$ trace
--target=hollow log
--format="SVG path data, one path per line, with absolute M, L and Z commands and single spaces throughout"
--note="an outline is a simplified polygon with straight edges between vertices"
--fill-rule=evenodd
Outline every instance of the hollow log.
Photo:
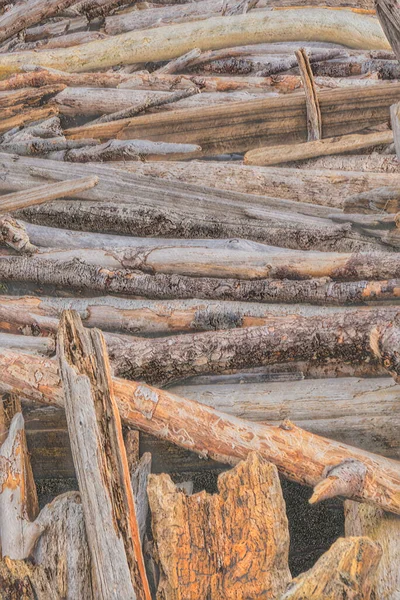
M 244 160 L 246 164 L 253 165 L 266 166 L 330 155 L 350 152 L 371 147 L 380 144 L 389 144 L 393 142 L 393 135 L 392 131 L 385 131 L 368 134 L 356 134 L 330 138 L 298 144 L 277 146 L 273 146 L 269 148 L 260 148 L 246 153 Z
M 172 59 L 182 55 L 192 49 L 210 50 L 249 43 L 275 42 L 307 40 L 340 43 L 356 48 L 391 49 L 377 20 L 368 15 L 359 14 L 348 10 L 331 11 L 328 9 L 304 8 L 281 11 L 255 11 L 244 15 L 225 17 L 216 17 L 202 21 L 168 26 L 135 32 L 130 32 L 99 41 L 81 45 L 78 52 L 68 49 L 45 51 L 35 57 L 35 64 L 68 71 L 85 71 L 114 66 L 118 64 L 128 64 Z M 31 61 L 30 53 L 3 54 L 0 74 L 4 76 L 20 70 L 21 66 Z M 24 27 L 24 20 L 18 22 L 18 31 Z M 140 44 L 144 36 L 148 39 L 146 45 Z M 6 39 L 10 34 L 8 29 L 1 39 Z M 72 4 L 74 0 L 65 0 Z
M 0 43 L 17 33 L 28 27 L 40 22 L 44 19 L 50 17 L 74 4 L 75 0 L 46 0 L 46 3 L 41 0 L 32 0 L 27 7 L 25 2 L 18 3 L 11 9 L 5 13 L 0 18 Z
M 329 600 L 350 600 L 357 597 L 364 600 L 369 600 L 377 571 L 382 552 L 381 548 L 367 537 L 339 538 L 332 546 L 317 562 L 313 568 L 297 577 L 289 584 L 288 589 L 282 596 L 280 600 L 318 600 L 322 598 Z
M 66 415 L 72 450 L 81 496 L 89 547 L 91 553 L 99 596 L 104 599 L 119 598 L 151 600 L 141 549 L 141 544 L 122 433 L 121 421 L 113 394 L 108 360 L 103 338 L 97 331 L 85 332 L 78 317 L 66 311 L 63 316 L 59 331 L 58 349 L 61 377 L 64 389 Z M 91 463 L 91 470 L 87 472 L 87 465 Z M 79 349 L 76 353 L 73 348 Z
M 372 597 L 390 600 L 395 599 L 399 592 L 400 586 L 400 574 L 398 570 L 395 566 L 399 559 L 400 551 L 398 541 L 398 534 L 400 527 L 400 522 L 397 516 L 386 513 L 383 511 L 367 504 L 356 503 L 351 501 L 345 501 L 345 526 L 346 536 L 367 536 L 382 547 L 382 557 L 378 566 L 375 579 L 372 588 Z
M 192 600 L 209 597 L 218 600 L 243 598 L 280 597 L 290 579 L 288 564 L 289 540 L 288 522 L 276 467 L 266 462 L 261 455 L 252 452 L 247 459 L 219 477 L 218 482 L 219 493 L 212 495 L 203 492 L 190 496 L 177 489 L 168 475 L 150 475 L 148 491 L 152 517 L 152 527 L 161 569 L 161 577 L 157 595 L 168 600 Z
M 41 204 L 55 199 L 77 194 L 93 187 L 98 183 L 98 177 L 94 176 L 79 179 L 67 180 L 60 182 L 47 185 L 37 186 L 29 191 L 17 192 L 0 196 L 0 212 L 5 212 L 14 211 L 31 206 Z
M 195 143 L 201 145 L 204 155 L 213 155 L 224 152 L 236 152 L 247 151 L 257 147 L 305 141 L 307 140 L 306 108 L 304 94 L 289 95 L 237 103 L 182 109 L 156 114 L 139 116 L 134 118 L 96 125 L 86 125 L 65 130 L 66 136 L 75 139 L 82 137 L 108 139 L 114 137 L 121 139 L 139 138 L 160 141 Z M 398 100 L 399 91 L 396 85 L 320 91 L 318 95 L 322 116 L 324 137 L 352 133 L 366 127 L 380 124 L 389 120 L 389 106 Z M 218 127 L 218 137 L 214 134 Z M 370 118 L 366 119 L 366 110 Z
M 226 464 L 235 464 L 253 451 L 261 452 L 265 458 L 277 466 L 279 471 L 289 478 L 302 484 L 314 486 L 325 480 L 325 473 L 334 467 L 347 461 L 358 461 L 368 468 L 362 485 L 353 499 L 366 501 L 400 515 L 400 475 L 397 461 L 393 461 L 308 433 L 287 421 L 278 426 L 256 424 L 230 416 L 201 404 L 143 384 L 113 378 L 114 390 L 122 420 L 127 425 L 196 453 L 204 458 L 210 458 Z M 3 380 L 6 375 L 8 390 L 22 387 L 24 398 L 28 393 L 33 401 L 63 407 L 64 401 L 56 361 L 21 354 L 3 353 L 5 365 Z

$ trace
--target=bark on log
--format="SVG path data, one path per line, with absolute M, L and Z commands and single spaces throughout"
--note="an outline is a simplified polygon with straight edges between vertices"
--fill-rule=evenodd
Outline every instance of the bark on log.
M 77 13 L 86 15 L 89 20 L 91 20 L 97 17 L 103 17 L 107 15 L 112 11 L 122 5 L 127 4 L 127 0 L 83 0 L 72 7 L 72 11 Z
M 74 4 L 75 0 L 46 0 L 46 3 L 41 0 L 34 0 L 28 3 L 18 3 L 10 10 L 0 17 L 0 42 L 6 40 L 15 34 L 30 26 L 40 22 L 44 19 L 50 17 Z
M 32 555 L 33 562 L 45 572 L 52 586 L 53 594 L 57 594 L 57 598 L 68 600 L 76 600 L 81 599 L 92 600 L 96 598 L 92 576 L 92 565 L 87 540 L 84 517 L 79 492 L 69 492 L 55 498 L 52 502 L 43 508 L 38 519 L 43 532 L 38 541 Z M 46 600 L 55 596 L 47 596 Z
M 10 216 L 6 215 L 4 216 L 0 216 L 0 244 L 4 244 L 22 254 L 34 254 L 38 249 L 30 242 L 29 237 L 23 224 L 18 222 Z
M 357 598 L 367 600 L 371 599 L 371 591 L 373 586 L 382 552 L 381 548 L 367 537 L 339 538 L 332 546 L 317 562 L 313 568 L 297 577 L 290 583 L 287 591 L 282 596 L 280 600 L 321 600 L 349 600 Z
M 355 48 L 386 49 L 390 48 L 377 20 L 369 16 L 346 10 L 332 11 L 328 9 L 306 8 L 272 12 L 268 11 L 253 12 L 245 15 L 225 17 L 215 17 L 204 21 L 174 25 L 135 32 L 130 32 L 99 41 L 81 45 L 78 50 L 64 49 L 43 52 L 35 57 L 35 63 L 40 66 L 46 66 L 68 71 L 85 71 L 114 66 L 123 63 L 128 64 L 171 59 L 180 56 L 194 48 L 209 50 L 250 43 L 274 42 L 308 40 L 347 44 Z M 21 70 L 21 66 L 31 61 L 30 53 L 3 54 L 0 73 L 3 77 L 11 73 Z M 145 46 L 141 44 L 143 37 L 149 39 Z
M 85 190 L 93 188 L 98 182 L 98 176 L 93 176 L 84 178 L 64 181 L 47 185 L 37 186 L 28 191 L 17 192 L 0 196 L 0 211 L 4 213 L 12 211 L 20 210 L 27 207 L 44 203 L 55 199 L 77 194 L 81 193 Z
M 306 109 L 304 95 L 294 94 L 283 97 L 268 98 L 224 105 L 217 105 L 199 108 L 197 107 L 137 117 L 99 125 L 77 127 L 66 130 L 66 136 L 75 139 L 84 137 L 108 139 L 112 137 L 127 139 L 136 138 L 200 144 L 204 154 L 247 151 L 265 145 L 276 145 L 284 141 L 288 143 L 307 141 Z M 398 100 L 399 91 L 396 85 L 388 86 L 384 85 L 370 88 L 357 88 L 338 90 L 323 90 L 318 94 L 322 115 L 324 136 L 329 137 L 335 135 L 348 134 L 361 129 L 386 122 L 389 118 L 389 106 Z M 218 138 L 214 135 L 218 127 Z M 367 110 L 369 119 L 365 117 Z
M 66 311 L 63 316 L 58 336 L 58 353 L 65 396 L 65 408 L 72 449 L 81 495 L 89 546 L 94 566 L 96 582 L 100 597 L 106 599 L 119 598 L 151 600 L 143 559 L 125 448 L 123 442 L 121 421 L 113 394 L 108 359 L 103 339 L 98 332 L 85 332 L 78 316 Z M 89 473 L 87 469 L 88 463 L 92 465 Z
M 208 597 L 218 600 L 228 598 L 235 600 L 243 598 L 279 597 L 290 580 L 290 572 L 288 566 L 289 540 L 288 522 L 277 470 L 256 453 L 252 453 L 232 470 L 220 476 L 218 480 L 219 494 L 210 495 L 205 492 L 189 496 L 177 489 L 168 475 L 151 475 L 148 488 L 152 517 L 152 527 L 161 569 L 161 578 L 156 597 L 168 600 L 195 600 Z M 238 544 L 241 550 L 238 556 Z
M 113 384 L 120 413 L 125 424 L 165 440 L 203 456 L 228 464 L 235 464 L 245 457 L 252 451 L 259 451 L 280 470 L 285 476 L 302 484 L 314 486 L 319 483 L 327 471 L 346 461 L 358 461 L 368 467 L 363 488 L 354 499 L 373 503 L 389 511 L 400 515 L 400 475 L 397 462 L 393 461 L 308 433 L 288 422 L 275 426 L 253 424 L 167 392 L 142 384 L 114 378 Z M 4 362 L 3 386 L 6 374 L 8 390 L 22 389 L 24 397 L 29 394 L 33 401 L 63 407 L 64 401 L 56 361 L 3 352 Z M 171 427 L 171 418 L 177 426 Z
M 400 527 L 400 522 L 397 516 L 388 514 L 381 510 L 367 504 L 355 503 L 351 501 L 345 501 L 345 526 L 346 536 L 367 536 L 372 540 L 380 545 L 382 549 L 382 557 L 378 566 L 375 579 L 372 588 L 372 598 L 387 600 L 395 600 L 399 593 L 400 587 L 400 574 L 395 565 L 399 563 L 400 553 L 398 541 L 398 534 Z
M 356 134 L 330 138 L 298 144 L 275 146 L 268 148 L 260 148 L 247 152 L 244 159 L 245 164 L 262 166 L 266 166 L 296 161 L 300 161 L 321 156 L 325 156 L 350 152 L 358 150 L 370 148 L 379 144 L 389 144 L 393 142 L 393 135 L 392 131 L 386 131 L 367 134 Z

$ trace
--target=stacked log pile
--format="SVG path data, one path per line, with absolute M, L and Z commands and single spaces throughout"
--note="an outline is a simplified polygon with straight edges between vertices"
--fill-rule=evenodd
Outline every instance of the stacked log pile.
M 257 600 L 399 600 L 400 457 L 398 403 L 400 386 L 400 10 L 394 0 L 329 0 L 322 5 L 314 0 L 155 0 L 151 3 L 121 0 L 0 0 L 0 599 L 73 600 Z M 297 509 L 292 515 L 286 479 L 305 493 L 311 505 L 335 506 L 342 516 L 342 531 L 312 551 L 313 560 L 295 566 Z

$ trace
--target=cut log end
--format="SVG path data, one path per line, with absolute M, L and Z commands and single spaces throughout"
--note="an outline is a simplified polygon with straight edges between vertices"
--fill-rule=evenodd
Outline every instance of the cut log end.
M 360 461 L 350 459 L 344 461 L 338 465 L 328 469 L 324 479 L 315 486 L 313 494 L 309 501 L 312 504 L 331 498 L 338 496 L 356 498 L 361 495 L 364 487 L 364 483 L 367 472 L 367 467 Z

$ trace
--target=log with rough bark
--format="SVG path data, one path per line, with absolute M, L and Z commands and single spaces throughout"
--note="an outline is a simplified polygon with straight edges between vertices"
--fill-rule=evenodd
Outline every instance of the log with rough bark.
M 115 9 L 122 5 L 127 4 L 127 0 L 83 0 L 70 8 L 72 13 L 82 14 L 86 15 L 89 20 L 91 20 L 97 17 L 103 17 L 108 15 Z
M 339 538 L 332 546 L 317 562 L 313 568 L 297 577 L 290 583 L 286 592 L 281 596 L 280 600 L 339 600 L 348 600 L 357 599 L 370 600 L 373 587 L 382 551 L 379 545 L 373 542 L 367 537 Z
M 152 519 L 152 528 L 161 570 L 161 577 L 157 593 L 158 597 L 168 600 L 194 600 L 209 597 L 215 600 L 268 597 L 278 599 L 291 579 L 288 566 L 289 534 L 285 506 L 276 467 L 266 462 L 261 455 L 252 452 L 246 460 L 218 478 L 219 493 L 212 495 L 203 492 L 190 496 L 178 490 L 168 475 L 151 475 L 148 488 Z M 241 550 L 238 556 L 238 544 Z
M 78 194 L 86 190 L 93 188 L 98 182 L 98 176 L 91 176 L 89 177 L 63 181 L 47 185 L 37 186 L 30 190 L 12 193 L 0 196 L 0 210 L 2 213 L 19 210 L 27 207 L 44 203 L 55 199 Z
M 60 598 L 55 590 L 53 583 L 49 579 L 46 573 L 45 569 L 22 560 L 12 560 L 7 557 L 0 561 L 0 566 L 1 594 L 2 600 L 21 600 L 47 600 L 51 598 L 55 600 L 59 600 Z
M 66 130 L 66 136 L 75 139 L 84 137 L 108 139 L 114 137 L 125 139 L 136 138 L 200 144 L 204 154 L 214 155 L 223 152 L 237 152 L 250 150 L 265 145 L 276 145 L 283 142 L 289 143 L 307 141 L 306 108 L 304 94 L 290 94 L 284 97 L 272 97 L 244 102 L 183 109 L 156 114 L 139 116 L 132 119 L 121 120 L 99 125 L 84 125 Z M 398 101 L 399 90 L 397 85 L 383 85 L 366 88 L 350 88 L 320 91 L 318 95 L 322 116 L 324 136 L 328 137 L 355 132 L 363 128 L 387 122 L 391 104 Z
M 0 244 L 3 244 L 15 250 L 20 253 L 32 254 L 37 251 L 37 247 L 30 242 L 29 237 L 23 224 L 18 222 L 9 215 L 0 216 Z
M 397 598 L 400 588 L 400 574 L 396 566 L 400 558 L 400 552 L 398 540 L 398 533 L 400 529 L 400 522 L 398 517 L 387 513 L 375 507 L 365 504 L 345 501 L 345 528 L 346 536 L 367 536 L 382 547 L 382 556 L 372 588 L 372 598 L 389 600 Z
M 121 598 L 151 600 L 141 548 L 141 543 L 122 432 L 121 422 L 112 388 L 109 363 L 103 339 L 97 331 L 85 332 L 78 316 L 66 310 L 61 321 L 58 340 L 58 353 L 65 398 L 65 407 L 73 457 L 81 494 L 85 523 L 99 597 L 105 600 Z M 86 466 L 91 463 L 89 473 Z
M 19 2 L 13 8 L 0 17 L 0 42 L 6 40 L 15 34 L 30 26 L 35 24 L 46 18 L 50 17 L 74 4 L 76 0 L 45 0 L 33 0 L 29 3 Z
M 266 166 L 289 162 L 304 160 L 317 157 L 350 152 L 358 150 L 370 148 L 376 145 L 383 144 L 389 144 L 393 142 L 393 135 L 392 131 L 385 131 L 366 134 L 356 134 L 330 138 L 298 144 L 275 146 L 268 148 L 260 148 L 247 152 L 244 159 L 245 164 L 252 165 Z
M 114 66 L 123 63 L 138 63 L 151 61 L 168 60 L 180 56 L 194 48 L 209 50 L 251 43 L 309 40 L 340 43 L 356 48 L 389 49 L 390 47 L 377 20 L 370 16 L 347 10 L 311 9 L 304 8 L 273 12 L 267 11 L 254 11 L 244 15 L 224 17 L 216 17 L 203 21 L 173 25 L 135 32 L 130 32 L 99 41 L 81 45 L 78 50 L 68 49 L 45 50 L 35 56 L 35 64 L 70 71 L 85 71 Z M 0 73 L 3 77 L 19 70 L 25 64 L 31 62 L 31 56 L 28 52 L 3 54 Z M 147 40 L 146 45 L 141 44 L 144 36 Z

